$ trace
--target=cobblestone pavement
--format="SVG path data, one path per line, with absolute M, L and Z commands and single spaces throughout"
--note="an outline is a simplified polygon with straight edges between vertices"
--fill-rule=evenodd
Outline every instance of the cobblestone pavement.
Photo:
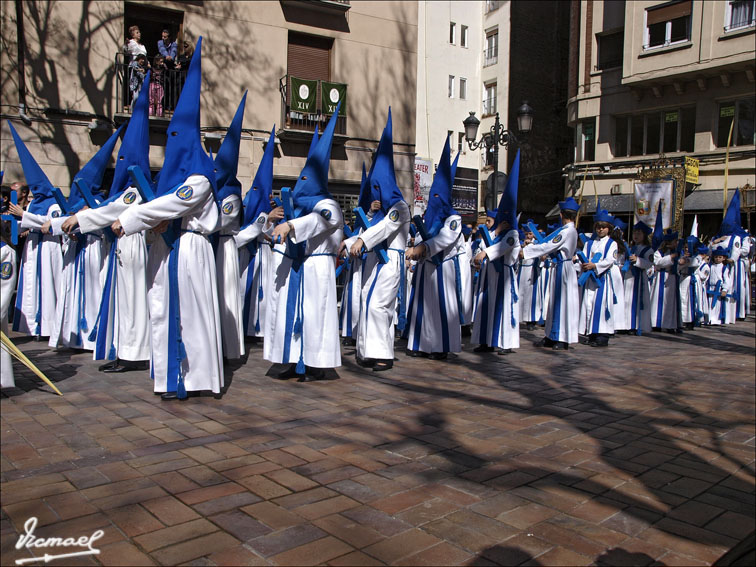
M 607 350 L 580 346 L 566 353 L 538 350 L 530 344 L 539 333 L 522 332 L 522 348 L 507 357 L 466 351 L 444 362 L 408 358 L 401 352 L 392 372 L 378 374 L 358 367 L 349 355 L 328 381 L 305 383 L 273 381 L 271 365 L 261 360 L 261 347 L 252 345 L 248 364 L 227 370 L 228 392 L 220 399 L 200 397 L 164 403 L 152 393 L 147 371 L 105 376 L 86 353 L 50 350 L 42 343 L 15 336 L 17 343 L 65 393 L 60 398 L 17 365 L 17 388 L 2 395 L 2 563 L 8 566 L 32 553 L 14 548 L 29 517 L 37 517 L 36 537 L 82 537 L 103 529 L 98 555 L 69 558 L 58 564 L 152 565 L 378 564 L 571 565 L 709 564 L 754 529 L 754 317 L 731 327 L 703 329 L 681 335 L 619 336 Z M 61 547 L 34 550 L 37 556 L 81 550 Z

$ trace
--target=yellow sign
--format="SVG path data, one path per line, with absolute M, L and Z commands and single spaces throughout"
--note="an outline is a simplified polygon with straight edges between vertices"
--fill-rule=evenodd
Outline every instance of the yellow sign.
M 698 184 L 699 182 L 699 160 L 694 158 L 689 157 L 685 157 L 685 170 L 686 174 L 685 179 L 687 183 Z

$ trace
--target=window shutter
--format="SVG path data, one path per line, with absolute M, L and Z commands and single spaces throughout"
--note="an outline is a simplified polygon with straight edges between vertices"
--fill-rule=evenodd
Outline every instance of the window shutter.
M 288 46 L 287 62 L 288 74 L 299 78 L 330 81 L 330 52 L 332 45 L 332 39 L 296 34 L 290 34 Z
M 664 22 L 691 15 L 692 3 L 690 0 L 684 0 L 686 1 L 665 4 L 655 8 L 649 8 L 647 11 L 647 27 L 658 23 Z

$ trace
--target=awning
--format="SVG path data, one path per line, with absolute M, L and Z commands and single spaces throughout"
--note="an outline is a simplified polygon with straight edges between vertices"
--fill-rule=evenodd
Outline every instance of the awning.
M 723 189 L 716 189 L 712 190 L 696 190 L 684 198 L 684 213 L 712 212 L 721 212 L 723 204 Z M 622 195 L 600 195 L 599 199 L 602 207 L 612 213 L 633 213 L 634 196 L 627 194 Z M 596 196 L 584 196 L 582 212 L 590 214 L 596 212 Z M 546 214 L 546 218 L 554 218 L 559 216 L 559 209 L 557 204 Z M 731 195 L 735 188 L 731 188 L 727 191 Z

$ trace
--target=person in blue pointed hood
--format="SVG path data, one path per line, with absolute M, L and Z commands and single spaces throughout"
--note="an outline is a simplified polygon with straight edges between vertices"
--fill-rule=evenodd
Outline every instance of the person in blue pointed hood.
M 473 259 L 473 264 L 481 270 L 480 283 L 476 300 L 476 310 L 473 316 L 474 323 L 472 331 L 471 342 L 479 344 L 474 350 L 479 353 L 497 350 L 500 355 L 512 354 L 514 348 L 519 348 L 519 333 L 520 315 L 519 296 L 515 269 L 521 248 L 517 227 L 517 207 L 520 161 L 520 153 L 518 149 L 496 212 L 492 234 L 493 244 L 477 253 Z
M 418 224 L 418 234 L 415 240 L 415 245 L 407 250 L 407 259 L 417 261 L 407 313 L 407 327 L 404 332 L 408 340 L 407 351 L 408 356 L 429 356 L 435 359 L 445 359 L 449 352 L 459 352 L 461 348 L 461 325 L 465 324 L 464 317 L 465 308 L 460 265 L 460 256 L 464 257 L 464 240 L 461 235 L 461 218 L 452 205 L 453 167 L 450 160 L 450 145 L 447 137 L 429 193 L 428 203 L 422 224 Z
M 748 233 L 741 226 L 741 197 L 739 188 L 734 192 L 722 221 L 720 228 L 712 242 L 720 247 L 725 248 L 728 253 L 728 259 L 733 265 L 734 270 L 732 295 L 734 299 L 735 313 L 729 318 L 733 320 L 743 320 L 750 311 L 750 295 L 749 266 L 748 259 L 752 242 Z
M 90 335 L 97 318 L 102 292 L 101 276 L 109 242 L 104 241 L 102 233 L 72 236 L 65 251 L 63 261 L 63 279 L 58 291 L 56 310 L 56 324 L 51 333 L 48 345 L 53 348 L 79 348 L 91 351 L 95 350 L 95 337 Z M 106 142 L 73 178 L 67 204 L 67 212 L 71 215 L 88 208 L 97 208 L 102 200 L 102 196 L 99 192 L 106 167 L 108 166 L 116 143 L 124 127 L 123 126 L 112 134 Z M 52 234 L 58 236 L 63 234 L 62 226 L 66 216 L 50 220 Z
M 242 208 L 241 185 L 237 177 L 242 128 L 247 94 L 245 91 L 214 161 L 216 171 L 217 197 L 221 212 L 216 245 L 216 271 L 218 278 L 219 302 L 220 306 L 223 352 L 224 358 L 234 360 L 241 358 L 244 353 L 244 332 L 242 316 L 243 306 L 239 291 L 239 256 L 234 236 L 239 233 Z
M 215 258 L 208 236 L 216 230 L 219 221 L 214 164 L 202 148 L 200 133 L 200 107 L 202 40 L 200 36 L 189 67 L 184 85 L 168 129 L 163 166 L 157 177 L 157 186 L 154 200 L 127 208 L 111 227 L 117 235 L 128 235 L 149 229 L 163 230 L 162 234 L 149 249 L 148 278 L 152 350 L 151 369 L 156 393 L 161 393 L 163 400 L 187 398 L 188 392 L 207 390 L 219 395 L 224 381 L 223 370 L 220 319 Z
M 271 249 L 266 242 L 271 239 L 268 233 L 272 228 L 272 224 L 269 220 L 269 214 L 273 208 L 271 203 L 273 186 L 273 166 L 275 147 L 275 125 L 270 133 L 263 155 L 251 185 L 244 198 L 244 211 L 241 229 L 234 239 L 239 252 L 240 272 L 240 288 L 243 292 L 242 321 L 245 336 L 258 338 L 264 336 L 268 300 L 273 261 Z
M 365 182 L 372 195 L 379 203 L 379 208 L 374 208 L 370 227 L 345 242 L 353 259 L 361 257 L 364 249 L 367 253 L 363 266 L 360 307 L 356 341 L 356 357 L 359 364 L 371 367 L 375 372 L 392 369 L 394 356 L 394 317 L 399 306 L 398 329 L 403 332 L 406 322 L 405 308 L 406 282 L 404 253 L 407 245 L 411 215 L 409 208 L 397 184 L 394 166 L 391 111 L 389 107 L 388 119 Z M 376 251 L 379 247 L 386 254 L 383 260 Z
M 289 365 L 278 376 L 281 380 L 297 376 L 302 382 L 325 378 L 325 370 L 341 365 L 335 274 L 335 262 L 343 234 L 343 217 L 341 209 L 328 190 L 328 173 L 332 141 L 339 110 L 338 105 L 322 134 L 314 144 L 292 192 L 293 216 L 273 229 L 272 236 L 273 243 L 281 243 L 274 249 L 277 263 L 272 278 L 274 284 L 268 295 L 270 311 L 266 317 L 265 326 L 264 359 Z
M 27 184 L 34 198 L 26 211 L 19 206 L 11 204 L 8 209 L 10 213 L 21 218 L 19 230 L 30 230 L 24 247 L 19 270 L 18 288 L 13 321 L 13 330 L 33 336 L 49 336 L 55 327 L 56 317 L 57 292 L 62 280 L 62 255 L 60 239 L 47 232 L 43 233 L 42 228 L 47 222 L 61 216 L 61 209 L 53 197 L 53 186 L 9 120 L 8 125 L 12 134 Z
M 94 359 L 110 361 L 100 367 L 101 372 L 116 373 L 145 368 L 150 355 L 149 315 L 147 301 L 147 249 L 144 231 L 126 236 L 122 236 L 111 242 L 106 262 L 106 276 L 99 305 L 99 311 L 91 334 L 94 338 Z M 149 71 L 135 102 L 118 151 L 113 179 L 108 198 L 97 207 L 79 211 L 64 222 L 62 229 L 69 234 L 77 225 L 83 234 L 93 233 L 111 226 L 126 209 L 141 204 L 141 196 L 132 183 L 127 169 L 132 166 L 138 166 L 150 182 L 149 141 L 149 115 L 148 110 L 150 75 Z

